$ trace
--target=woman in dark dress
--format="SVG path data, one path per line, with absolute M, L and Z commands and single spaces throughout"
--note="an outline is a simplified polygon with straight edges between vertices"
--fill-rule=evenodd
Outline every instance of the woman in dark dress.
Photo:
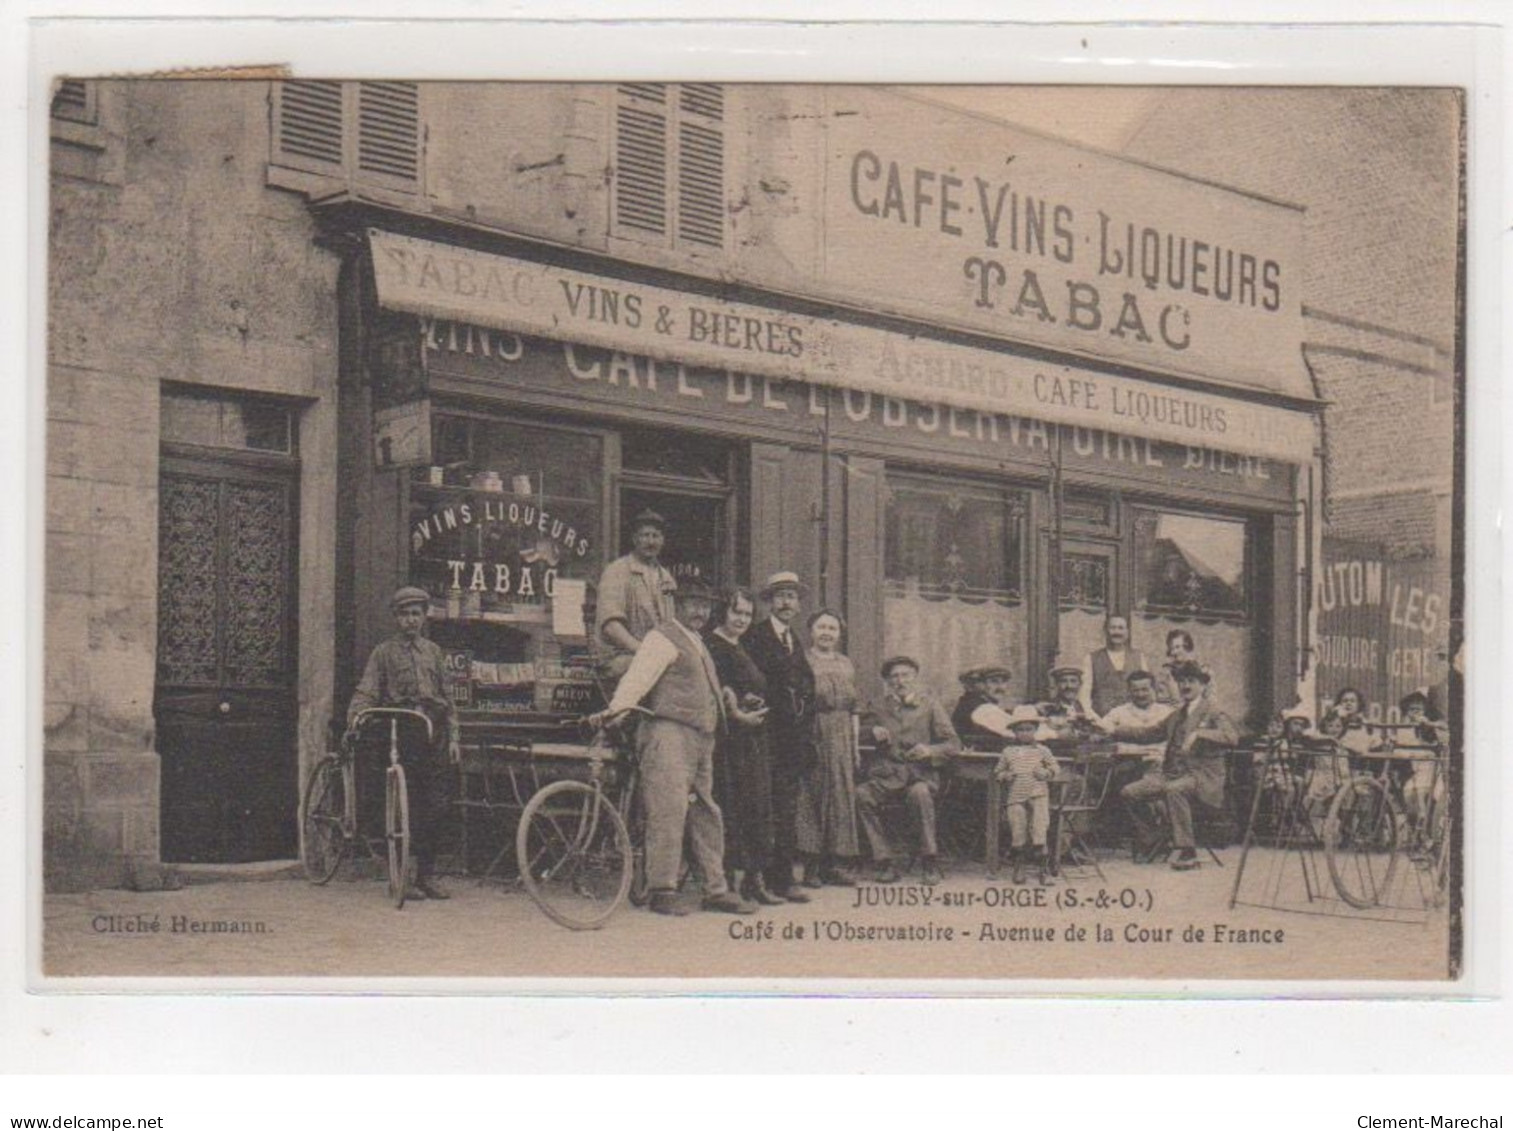
M 754 619 L 755 605 L 750 592 L 736 587 L 715 608 L 705 640 L 715 664 L 725 702 L 726 725 L 718 736 L 714 758 L 714 794 L 724 817 L 727 872 L 731 872 L 731 887 L 745 898 L 768 906 L 787 902 L 767 890 L 762 871 L 771 865 L 773 847 L 770 767 L 765 722 L 766 678 L 739 643 Z

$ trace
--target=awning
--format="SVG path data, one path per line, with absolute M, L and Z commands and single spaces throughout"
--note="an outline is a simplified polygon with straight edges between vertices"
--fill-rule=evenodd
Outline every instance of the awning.
M 1315 424 L 1310 412 L 1022 357 L 989 349 L 701 295 L 373 230 L 369 233 L 379 303 L 383 308 L 641 354 L 661 360 L 867 391 L 885 396 L 1092 428 L 1297 463 L 1310 462 L 1315 448 Z

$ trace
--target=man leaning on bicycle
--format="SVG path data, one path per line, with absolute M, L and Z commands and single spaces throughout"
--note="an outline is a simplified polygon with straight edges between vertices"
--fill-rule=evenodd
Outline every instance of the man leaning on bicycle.
M 441 648 L 422 634 L 431 598 L 424 589 L 408 586 L 399 589 L 390 602 L 398 631 L 375 647 L 347 710 L 347 725 L 350 732 L 360 712 L 373 707 L 404 707 L 421 711 L 431 720 L 433 739 L 431 750 L 405 758 L 406 775 L 412 815 L 411 832 L 416 865 L 415 878 L 407 899 L 446 899 L 450 897 L 433 876 L 437 837 L 448 812 L 450 755 L 457 743 L 457 719 L 446 694 L 444 658 Z

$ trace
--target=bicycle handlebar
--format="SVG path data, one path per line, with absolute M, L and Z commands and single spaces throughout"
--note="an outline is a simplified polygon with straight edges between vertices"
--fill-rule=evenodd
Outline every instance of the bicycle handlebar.
M 395 722 L 402 718 L 416 718 L 425 724 L 427 743 L 434 742 L 434 726 L 430 717 L 424 712 L 415 708 L 387 707 L 371 707 L 359 711 L 348 726 L 344 735 L 344 739 L 354 738 L 371 718 L 389 718 Z

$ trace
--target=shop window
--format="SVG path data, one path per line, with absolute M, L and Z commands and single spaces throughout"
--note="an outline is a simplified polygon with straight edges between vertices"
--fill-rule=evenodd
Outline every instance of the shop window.
M 1248 613 L 1246 579 L 1247 575 L 1246 530 L 1244 521 L 1166 512 L 1139 511 L 1135 523 L 1137 566 L 1137 608 L 1155 614 L 1173 614 L 1222 619 L 1241 619 Z
M 720 441 L 682 433 L 671 437 L 665 432 L 626 429 L 622 434 L 622 465 L 625 470 L 711 485 L 724 485 L 730 480 L 730 451 L 728 445 Z
M 924 683 L 949 703 L 961 692 L 956 677 L 966 668 L 986 663 L 1004 663 L 1015 673 L 1017 694 L 1024 694 L 1028 651 L 1023 576 L 1026 499 L 1022 493 L 959 481 L 895 475 L 889 477 L 886 513 L 884 651 L 908 654 L 920 660 Z
M 926 597 L 1017 602 L 1022 598 L 1022 549 L 1025 503 L 1022 494 L 965 484 L 896 478 L 889 481 L 885 575 L 890 587 L 913 590 Z
M 604 441 L 594 433 L 439 413 L 433 419 L 433 466 L 414 469 L 410 486 L 409 581 L 431 593 L 431 635 L 447 654 L 451 696 L 460 708 L 498 714 L 577 713 L 596 703 L 587 629 L 592 617 L 593 589 L 605 560 L 599 543 L 603 525 Z
M 725 202 L 726 118 L 725 87 L 716 83 L 625 83 L 616 87 L 613 138 L 613 231 L 620 236 L 661 246 L 719 250 L 725 246 L 726 215 Z
M 293 80 L 274 84 L 271 164 L 276 167 L 402 192 L 416 192 L 420 186 L 421 99 L 419 84 L 411 82 L 347 82 L 323 80 Z
M 96 98 L 96 84 L 82 80 L 72 80 L 64 79 L 57 83 L 51 104 L 50 112 L 51 118 L 91 125 L 97 122 Z
M 287 406 L 268 401 L 231 399 L 213 394 L 187 393 L 164 393 L 160 426 L 162 441 L 205 447 L 291 455 L 295 454 L 296 438 L 293 410 Z

